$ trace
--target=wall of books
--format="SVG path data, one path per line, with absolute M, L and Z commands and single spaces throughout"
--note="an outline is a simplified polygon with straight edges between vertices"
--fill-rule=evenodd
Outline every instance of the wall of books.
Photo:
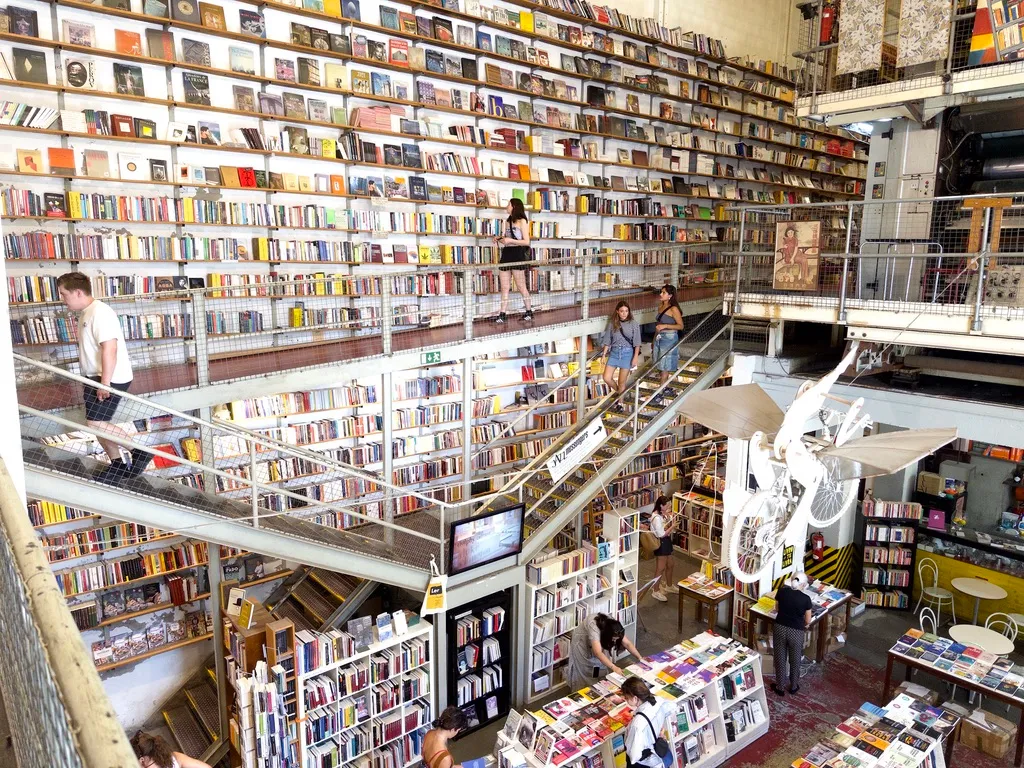
M 446 615 L 447 629 L 447 705 L 459 707 L 467 715 L 468 733 L 503 717 L 508 713 L 514 694 L 514 684 L 512 664 L 513 650 L 513 602 L 511 590 L 504 590 L 447 611 Z
M 863 194 L 863 144 L 859 139 L 794 118 L 792 84 L 785 76 L 727 58 L 720 42 L 569 0 L 440 1 L 308 0 L 291 2 L 124 0 L 49 2 L 26 0 L 0 14 L 0 51 L 3 63 L 0 170 L 5 185 L 1 199 L 13 299 L 31 304 L 53 294 L 48 278 L 76 263 L 105 278 L 106 293 L 145 291 L 162 275 L 195 286 L 212 270 L 231 279 L 250 274 L 255 259 L 287 274 L 312 262 L 351 267 L 365 262 L 462 263 L 494 260 L 490 237 L 501 224 L 504 203 L 513 196 L 527 202 L 538 256 L 553 260 L 581 248 L 666 241 L 694 243 L 694 262 L 717 264 L 719 245 L 736 240 L 735 216 L 716 204 L 733 201 L 757 203 L 857 198 Z

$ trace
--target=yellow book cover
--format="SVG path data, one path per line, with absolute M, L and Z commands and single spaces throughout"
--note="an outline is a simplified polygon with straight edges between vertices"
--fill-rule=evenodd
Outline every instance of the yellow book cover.
M 453 256 L 452 247 L 448 245 L 440 245 L 441 253 L 441 260 L 442 264 L 454 264 L 454 260 Z
M 322 296 L 326 295 L 326 283 L 324 282 L 325 274 L 321 272 L 314 275 L 314 291 L 315 295 Z
M 189 460 L 197 463 L 201 461 L 201 445 L 198 438 L 185 438 L 181 440 L 181 448 L 185 458 Z
M 299 191 L 308 192 L 313 191 L 313 186 L 311 177 L 307 176 L 298 176 L 298 187 Z
M 283 173 L 284 190 L 289 191 L 299 191 L 299 184 L 297 175 L 293 173 Z
M 553 725 L 557 720 L 544 710 L 538 710 L 531 713 L 538 719 L 542 721 L 546 725 Z
M 424 264 L 428 264 L 430 261 L 430 246 L 426 245 L 420 245 L 418 248 L 418 255 L 419 263 Z
M 341 7 L 341 0 L 324 0 L 323 5 L 323 12 L 327 15 L 340 18 L 342 16 Z
M 522 31 L 527 32 L 534 32 L 534 21 L 532 12 L 524 10 L 520 12 L 520 26 Z
M 335 139 L 326 138 L 321 140 L 322 150 L 322 156 L 329 158 L 335 158 L 336 156 L 337 143 Z
M 295 306 L 290 309 L 289 315 L 290 327 L 298 328 L 303 326 L 303 311 L 301 306 Z

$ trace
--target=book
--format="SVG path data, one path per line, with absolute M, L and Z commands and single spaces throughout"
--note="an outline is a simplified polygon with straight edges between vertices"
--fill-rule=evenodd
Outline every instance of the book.
M 199 3 L 195 0 L 173 0 L 171 4 L 171 18 L 178 21 L 202 26 L 202 19 L 199 8 Z
M 21 81 L 42 84 L 48 84 L 48 76 L 45 57 L 43 51 L 38 51 L 13 47 L 12 51 L 14 62 L 14 78 Z
M 222 7 L 211 3 L 199 2 L 199 8 L 202 26 L 215 30 L 227 31 L 227 26 L 224 11 Z
M 168 61 L 175 61 L 175 52 L 174 39 L 170 32 L 164 30 L 150 29 L 146 29 L 146 41 L 150 57 Z
M 205 42 L 183 38 L 181 42 L 182 56 L 184 62 L 206 67 L 211 66 L 210 46 Z
M 7 13 L 9 30 L 11 34 L 33 37 L 39 37 L 38 18 L 37 12 L 34 10 L 12 6 L 7 6 Z
M 247 598 L 242 600 L 242 605 L 239 612 L 239 625 L 243 628 L 247 629 L 251 627 L 254 618 L 256 607 L 255 602 Z
M 229 67 L 232 71 L 247 74 L 255 74 L 255 62 L 254 55 L 251 49 L 237 46 L 229 46 Z
M 190 104 L 211 106 L 209 78 L 206 74 L 187 72 L 182 72 L 185 101 Z
M 95 25 L 78 22 L 65 18 L 62 22 L 62 32 L 64 41 L 74 45 L 88 47 L 95 47 Z
M 239 9 L 239 16 L 241 33 L 260 38 L 265 38 L 265 23 L 261 14 L 258 12 L 245 9 Z

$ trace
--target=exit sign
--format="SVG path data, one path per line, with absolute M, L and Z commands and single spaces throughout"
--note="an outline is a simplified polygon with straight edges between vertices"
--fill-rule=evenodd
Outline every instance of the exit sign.
M 441 351 L 432 351 L 430 352 L 421 353 L 421 364 L 426 365 L 440 363 L 441 361 Z

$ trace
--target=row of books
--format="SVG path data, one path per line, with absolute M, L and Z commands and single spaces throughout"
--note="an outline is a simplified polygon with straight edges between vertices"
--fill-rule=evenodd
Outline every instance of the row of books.
M 77 342 L 77 320 L 72 317 L 38 316 L 20 320 L 10 319 L 11 338 L 16 345 L 47 344 L 69 344 Z M 163 314 L 129 315 L 119 315 L 119 320 L 125 340 L 137 340 L 166 338 L 179 339 L 190 338 L 193 334 L 191 315 L 172 313 Z
M 543 555 L 527 566 L 527 579 L 528 583 L 538 586 L 554 583 L 566 577 L 597 564 L 600 560 L 598 549 L 588 542 L 583 542 L 581 547 L 563 555 L 553 554 Z
M 188 541 L 171 548 L 153 551 L 108 561 L 103 561 L 86 566 L 58 571 L 54 574 L 63 593 L 67 596 L 100 590 L 112 586 L 146 578 L 181 568 L 203 565 L 207 562 L 207 544 L 200 541 Z
M 117 633 L 108 640 L 95 641 L 91 647 L 93 661 L 98 667 L 126 661 L 164 646 L 183 642 L 189 639 L 199 638 L 212 635 L 212 616 L 207 612 L 194 611 L 185 614 L 184 619 L 178 620 L 153 622 L 143 631 Z
M 867 497 L 862 504 L 862 511 L 865 517 L 879 517 L 920 520 L 922 512 L 922 504 L 914 502 L 885 501 Z

